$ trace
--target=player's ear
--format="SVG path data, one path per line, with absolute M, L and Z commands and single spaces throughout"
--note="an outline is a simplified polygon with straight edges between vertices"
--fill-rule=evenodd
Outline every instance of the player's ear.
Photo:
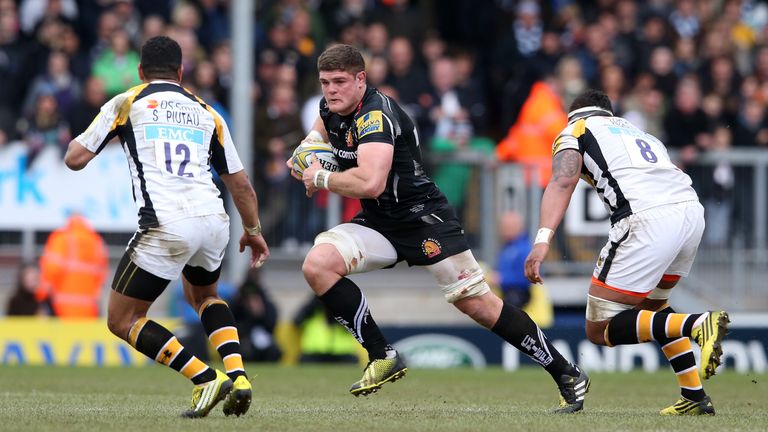
M 182 80 L 184 68 L 183 64 L 180 64 L 178 69 L 177 71 L 179 82 L 183 81 Z
M 360 84 L 365 84 L 366 80 L 366 72 L 364 71 L 362 71 L 358 73 L 357 78 Z
M 145 78 L 142 66 L 140 63 L 137 68 L 138 70 L 138 74 L 141 81 L 144 81 L 145 79 Z

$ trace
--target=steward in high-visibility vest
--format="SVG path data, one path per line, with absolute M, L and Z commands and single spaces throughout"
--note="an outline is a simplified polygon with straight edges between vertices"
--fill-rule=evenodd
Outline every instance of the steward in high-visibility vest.
M 551 175 L 552 144 L 567 123 L 567 115 L 562 106 L 561 99 L 548 82 L 538 81 L 532 87 L 530 93 L 522 107 L 516 122 L 511 126 L 507 135 L 496 147 L 497 158 L 502 161 L 515 161 L 531 167 L 525 170 L 525 180 L 528 185 L 533 181 L 532 169 L 538 169 L 539 186 L 546 187 Z
M 39 301 L 49 300 L 55 316 L 62 318 L 95 318 L 99 316 L 99 306 L 101 298 L 101 289 L 108 271 L 108 254 L 102 238 L 90 225 L 84 217 L 75 214 L 71 216 L 65 226 L 54 231 L 48 238 L 40 262 L 40 287 L 35 295 Z
M 323 304 L 314 299 L 302 308 L 295 321 L 301 332 L 300 351 L 301 355 L 300 362 L 356 362 L 359 344 L 350 333 L 327 313 Z

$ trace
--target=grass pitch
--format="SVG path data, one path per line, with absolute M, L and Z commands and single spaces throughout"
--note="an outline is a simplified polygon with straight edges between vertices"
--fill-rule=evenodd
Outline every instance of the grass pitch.
M 728 371 L 704 383 L 717 411 L 716 417 L 660 417 L 657 411 L 677 400 L 678 390 L 672 372 L 615 374 L 591 373 L 592 385 L 583 413 L 566 416 L 555 416 L 547 413 L 557 402 L 557 389 L 547 374 L 538 368 L 528 368 L 515 372 L 505 372 L 497 368 L 482 371 L 466 370 L 411 370 L 403 380 L 385 385 L 379 393 L 366 397 L 355 398 L 347 392 L 348 386 L 360 377 L 362 368 L 346 366 L 289 367 L 250 365 L 246 369 L 258 375 L 254 381 L 254 400 L 250 411 L 241 418 L 224 418 L 219 404 L 208 418 L 193 420 L 179 418 L 179 414 L 188 407 L 192 386 L 183 378 L 165 367 L 127 368 L 78 368 L 0 367 L 0 431 L 228 431 L 477 431 L 648 431 L 768 431 L 768 375 L 741 375 Z

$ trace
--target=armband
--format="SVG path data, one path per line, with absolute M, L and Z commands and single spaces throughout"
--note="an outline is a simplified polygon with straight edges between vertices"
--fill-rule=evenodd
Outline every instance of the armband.
M 552 229 L 541 227 L 537 232 L 534 242 L 534 244 L 543 243 L 549 244 L 550 241 L 554 233 Z

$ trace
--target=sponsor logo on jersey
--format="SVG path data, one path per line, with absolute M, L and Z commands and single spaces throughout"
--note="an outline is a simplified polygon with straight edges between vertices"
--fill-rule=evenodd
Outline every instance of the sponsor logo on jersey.
M 147 125 L 145 128 L 145 138 L 148 140 L 164 140 L 176 142 L 180 142 L 193 143 L 199 145 L 204 145 L 204 132 L 203 130 L 184 127 L 153 125 Z
M 369 134 L 377 132 L 384 132 L 383 124 L 382 111 L 376 110 L 377 111 L 372 111 L 365 114 L 356 120 L 356 123 L 359 139 Z
M 439 242 L 435 239 L 431 238 L 427 238 L 421 243 L 421 248 L 424 254 L 429 258 L 433 258 L 441 253 L 441 246 Z
M 333 150 L 334 155 L 338 158 L 346 159 L 349 160 L 353 160 L 357 158 L 357 152 L 355 151 L 351 151 L 341 150 L 334 147 Z
M 147 106 L 146 108 L 150 109 L 154 109 L 158 107 L 158 101 L 153 99 L 148 99 L 147 102 Z

